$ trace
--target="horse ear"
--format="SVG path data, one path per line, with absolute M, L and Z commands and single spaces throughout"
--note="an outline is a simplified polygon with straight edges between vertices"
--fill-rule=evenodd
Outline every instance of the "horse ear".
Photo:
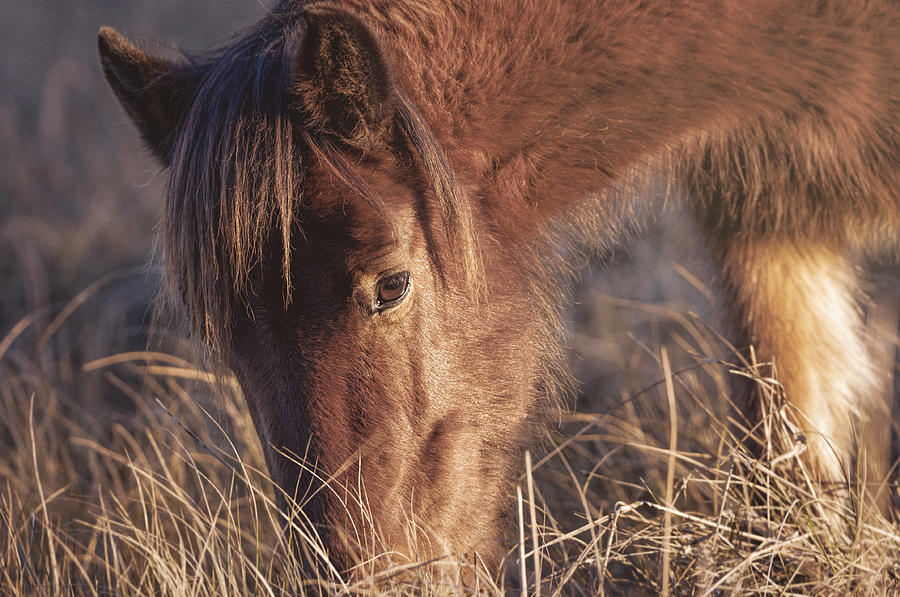
M 294 64 L 291 86 L 294 97 L 294 107 L 299 113 L 301 126 L 328 134 L 348 144 L 364 150 L 375 150 L 387 142 L 395 107 L 395 96 L 388 66 L 376 37 L 359 17 L 344 10 L 327 4 L 307 7 L 304 13 L 307 30 Z
M 127 41 L 121 34 L 109 27 L 102 27 L 98 35 L 99 52 L 105 77 L 123 107 L 135 123 L 148 146 L 162 163 L 167 166 L 171 160 L 176 128 L 186 108 L 187 97 L 179 74 L 181 70 L 179 65 L 171 61 L 149 55 Z

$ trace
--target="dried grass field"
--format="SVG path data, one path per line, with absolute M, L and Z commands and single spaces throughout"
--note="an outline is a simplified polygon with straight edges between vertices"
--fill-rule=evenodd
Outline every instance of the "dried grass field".
M 691 224 L 680 213 L 668 214 L 643 238 L 585 272 L 568 309 L 568 343 L 578 391 L 522 463 L 520 480 L 510 495 L 509 573 L 502 579 L 449 562 L 407 563 L 376 572 L 365 560 L 348 573 L 323 566 L 315 578 L 301 573 L 297 551 L 322 559 L 313 537 L 301 551 L 287 544 L 255 432 L 239 392 L 230 383 L 214 383 L 178 323 L 151 330 L 151 308 L 160 273 L 153 254 L 154 227 L 162 204 L 163 178 L 103 81 L 96 54 L 96 30 L 105 23 L 146 45 L 202 49 L 248 22 L 263 9 L 253 0 L 0 3 L 0 428 L 0 595 L 159 595 L 434 594 L 519 592 L 572 595 L 900 595 L 900 529 L 894 520 L 842 511 L 827 516 L 830 488 L 811 483 L 801 462 L 805 439 L 793 429 L 771 364 L 743 361 L 728 343 L 718 292 Z M 763 422 L 745 419 L 730 401 L 733 377 L 748 378 L 764 395 Z M 884 489 L 897 504 L 897 487 L 892 483 Z M 836 489 L 857 496 L 854 486 Z

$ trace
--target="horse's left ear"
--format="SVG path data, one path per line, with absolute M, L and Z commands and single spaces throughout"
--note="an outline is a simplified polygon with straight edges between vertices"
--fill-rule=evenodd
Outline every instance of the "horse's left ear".
M 165 59 L 149 55 L 130 43 L 121 35 L 110 27 L 102 27 L 98 34 L 99 52 L 105 77 L 123 107 L 135 123 L 149 147 L 160 161 L 167 166 L 171 159 L 176 130 L 186 107 L 187 88 L 183 84 L 180 65 Z
M 318 4 L 306 8 L 304 14 L 307 30 L 293 68 L 291 86 L 300 125 L 333 136 L 346 143 L 364 150 L 374 150 L 385 145 L 391 130 L 391 125 L 396 106 L 394 89 L 389 69 L 379 43 L 374 34 L 361 18 L 345 10 L 329 4 Z

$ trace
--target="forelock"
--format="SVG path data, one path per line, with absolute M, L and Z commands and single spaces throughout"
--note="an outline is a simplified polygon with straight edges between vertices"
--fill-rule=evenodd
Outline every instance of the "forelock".
M 251 273 L 262 260 L 270 240 L 279 239 L 286 302 L 291 298 L 291 232 L 297 229 L 295 218 L 301 199 L 305 162 L 313 156 L 353 193 L 381 211 L 379 200 L 333 143 L 299 128 L 291 111 L 290 68 L 304 31 L 301 13 L 296 7 L 263 20 L 223 49 L 193 58 L 188 69 L 196 88 L 191 108 L 180 125 L 170 170 L 161 239 L 166 276 L 166 292 L 183 300 L 194 333 L 203 338 L 215 359 L 226 358 L 231 351 L 230 336 L 235 310 L 245 308 Z M 409 98 L 401 93 L 397 123 L 431 188 L 450 247 L 449 255 L 439 260 L 460 269 L 471 291 L 480 297 L 484 284 L 473 215 L 439 144 Z

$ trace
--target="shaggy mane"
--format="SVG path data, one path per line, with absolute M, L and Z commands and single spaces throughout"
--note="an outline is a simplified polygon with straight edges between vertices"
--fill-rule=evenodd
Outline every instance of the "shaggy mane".
M 218 361 L 231 352 L 229 332 L 236 309 L 245 308 L 250 275 L 263 258 L 263 250 L 272 238 L 280 237 L 286 304 L 291 300 L 291 237 L 299 228 L 296 219 L 305 167 L 310 160 L 317 160 L 354 194 L 372 206 L 387 219 L 382 203 L 331 140 L 298 125 L 290 88 L 291 66 L 307 29 L 296 2 L 286 2 L 267 18 L 223 48 L 191 58 L 185 69 L 188 79 L 196 82 L 196 91 L 173 151 L 161 237 L 169 295 L 180 297 L 187 310 L 193 331 L 205 340 L 211 355 Z M 399 90 L 396 124 L 433 192 L 451 248 L 465 263 L 462 273 L 475 293 L 482 287 L 480 260 L 469 207 L 439 145 L 412 102 Z

